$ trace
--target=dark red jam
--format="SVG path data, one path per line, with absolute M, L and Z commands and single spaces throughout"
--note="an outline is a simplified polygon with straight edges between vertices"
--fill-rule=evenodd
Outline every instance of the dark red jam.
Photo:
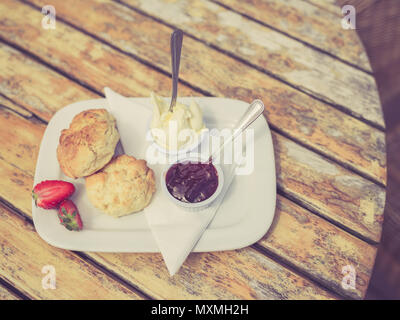
M 167 171 L 166 178 L 166 185 L 168 190 L 173 197 L 183 202 L 194 203 L 203 201 L 211 197 L 215 192 L 218 186 L 218 174 L 216 169 L 212 163 L 188 162 L 184 162 L 175 164 Z

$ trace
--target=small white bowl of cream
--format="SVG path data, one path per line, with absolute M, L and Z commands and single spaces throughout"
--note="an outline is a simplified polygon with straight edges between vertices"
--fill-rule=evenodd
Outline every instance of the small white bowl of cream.
M 208 130 L 204 125 L 202 112 L 198 104 L 193 99 L 189 106 L 188 106 L 177 101 L 171 111 L 168 104 L 163 98 L 151 93 L 151 101 L 153 105 L 153 115 L 150 126 L 150 136 L 156 148 L 163 153 L 175 155 L 187 153 L 195 149 L 202 141 L 208 132 Z

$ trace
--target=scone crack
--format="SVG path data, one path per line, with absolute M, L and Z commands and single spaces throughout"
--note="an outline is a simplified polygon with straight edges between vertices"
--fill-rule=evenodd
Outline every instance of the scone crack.
M 119 140 L 119 134 L 116 128 L 116 122 L 113 116 L 104 109 L 90 109 L 77 114 L 73 119 L 68 129 L 62 130 L 57 151 L 57 157 L 63 172 L 68 176 L 72 178 L 77 178 L 90 175 L 104 167 L 111 159 L 114 154 L 115 148 Z
M 94 206 L 106 213 L 112 216 L 117 217 L 140 211 L 149 204 L 155 189 L 154 172 L 149 168 L 144 160 L 138 160 L 131 156 L 125 155 L 121 155 L 116 157 L 100 171 L 86 178 L 86 188 L 89 199 Z

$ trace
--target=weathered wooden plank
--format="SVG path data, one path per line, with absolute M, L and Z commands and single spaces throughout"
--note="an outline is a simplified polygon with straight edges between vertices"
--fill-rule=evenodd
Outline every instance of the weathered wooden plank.
M 338 292 L 351 297 L 362 298 L 365 294 L 373 266 L 376 249 L 372 246 L 346 233 L 323 219 L 296 205 L 292 202 L 282 197 L 278 197 L 278 201 L 275 221 L 270 231 L 258 244 L 284 259 L 288 263 L 292 265 Z M 13 186 L 7 193 L 3 192 L 1 196 L 30 216 L 30 198 L 28 193 L 20 192 L 25 196 L 16 200 L 12 198 L 13 193 L 18 193 L 17 188 L 23 188 L 23 184 L 15 184 L 10 177 L 19 172 L 19 168 L 33 174 L 30 162 L 31 159 L 36 159 L 36 154 L 23 154 L 22 158 L 24 161 L 19 161 L 18 167 L 9 167 L 5 164 L 0 165 L 0 168 L 10 168 L 3 175 L 5 182 Z M 25 143 L 24 137 L 20 135 L 9 135 L 5 129 L 4 123 L 11 121 L 17 132 L 26 130 L 34 125 L 30 121 L 17 116 L 9 111 L 1 111 L 0 116 L 0 141 L 4 135 L 14 141 L 16 146 Z M 342 290 L 340 283 L 342 279 L 341 268 L 350 264 L 357 269 L 357 285 L 355 291 Z M 138 274 L 128 276 L 129 281 L 133 281 L 132 277 L 140 283 L 143 290 L 149 290 L 146 286 L 146 273 L 142 271 Z M 113 256 L 100 257 L 109 261 L 106 266 L 119 273 L 117 258 Z M 39 144 L 42 134 L 34 134 L 35 139 L 30 139 L 28 143 L 30 149 L 36 150 L 35 145 Z M 134 260 L 139 260 L 140 264 L 144 264 L 143 259 L 154 265 L 153 259 L 160 260 L 156 255 L 144 258 L 137 255 Z M 11 157 L 19 150 L 7 150 Z M 0 155 L 4 152 L 5 147 L 0 143 Z M 30 186 L 30 175 L 25 183 Z M 37 125 L 37 130 L 44 130 L 42 126 Z M 152 296 L 155 292 L 148 291 Z M 98 259 L 97 255 L 91 257 Z
M 158 298 L 183 299 L 296 299 L 331 299 L 335 297 L 320 289 L 305 279 L 284 268 L 271 259 L 250 248 L 238 250 L 208 253 L 192 253 L 180 270 L 178 274 L 170 278 L 161 258 L 160 254 L 92 254 L 101 264 L 106 264 L 128 279 L 134 279 L 140 288 L 148 290 L 148 293 Z
M 328 11 L 338 16 L 344 17 L 342 11 L 342 7 L 346 5 L 350 5 L 354 6 L 356 10 L 356 14 L 359 14 L 379 0 L 353 0 L 349 1 L 343 0 L 300 0 L 306 2 L 307 2 L 318 8 L 319 8 L 325 11 Z
M 6 288 L 0 285 L 0 301 L 11 300 L 21 300 L 20 298 Z
M 371 182 L 343 169 L 339 166 L 331 163 L 320 156 L 294 143 L 290 143 L 280 135 L 276 135 L 276 155 L 278 170 L 278 183 L 283 190 L 311 209 L 347 227 L 357 233 L 373 241 L 379 241 L 380 237 L 385 190 L 375 185 Z M 35 90 L 36 83 L 31 83 L 28 77 L 22 87 L 37 95 L 36 100 L 46 101 L 46 95 L 40 90 Z M 319 165 L 315 167 L 308 166 L 308 175 L 301 171 L 298 175 L 296 171 L 304 169 L 303 160 L 298 154 L 311 159 Z M 11 71 L 17 72 L 25 66 L 30 64 L 22 64 L 22 60 L 14 59 L 14 66 L 7 74 L 12 77 L 18 76 Z M 331 130 L 332 136 L 338 136 L 342 132 L 334 127 L 336 123 L 330 123 L 327 131 Z M 0 52 L 0 65 L 7 62 L 7 50 Z M 341 173 L 345 172 L 344 177 L 338 178 L 334 175 L 325 174 L 333 171 Z M 319 183 L 323 183 L 324 189 L 319 192 L 312 192 Z M 274 104 L 267 102 L 268 105 L 291 105 L 278 99 Z M 58 89 L 50 87 L 51 80 L 45 80 L 48 84 L 48 91 Z M 351 201 L 336 199 L 338 194 Z M 77 86 L 72 86 L 69 91 L 75 95 L 74 91 Z M 349 188 L 357 187 L 356 192 L 349 192 Z M 34 63 L 29 73 L 35 74 Z M 367 199 L 372 189 L 376 193 Z M 286 146 L 290 146 L 292 152 L 287 152 Z M 69 97 L 65 97 L 63 104 L 67 103 Z M 276 117 L 276 122 L 285 123 Z M 309 190 L 303 190 L 304 186 L 309 186 Z M 19 55 L 14 51 L 13 56 Z M 6 56 L 2 62 L 2 55 Z M 324 118 L 328 124 L 329 119 Z M 291 113 L 294 109 L 292 104 Z M 383 154 L 383 150 L 378 150 Z M 300 126 L 299 131 L 303 130 Z
M 337 15 L 300 0 L 289 0 L 285 1 L 273 0 L 266 1 L 260 0 L 243 1 L 227 0 L 218 0 L 214 1 L 224 5 L 281 31 L 295 38 L 310 44 L 347 62 L 355 65 L 367 71 L 372 71 L 366 52 L 355 30 L 346 30 L 341 27 L 341 20 Z
M 373 268 L 377 249 L 363 241 L 339 229 L 325 220 L 300 207 L 284 197 L 278 196 L 276 215 L 275 221 L 267 235 L 258 243 L 281 258 L 310 275 L 315 279 L 338 292 L 356 298 L 361 298 L 365 296 Z M 341 269 L 346 266 L 352 266 L 356 272 L 356 290 L 344 289 L 341 283 L 344 276 Z
M 231 58 L 209 48 L 203 44 L 190 38 L 185 38 L 182 63 L 181 70 L 183 79 L 212 94 L 250 101 L 254 97 L 261 97 L 266 105 L 266 114 L 271 125 L 292 138 L 383 184 L 386 182 L 386 159 L 384 149 L 384 133 L 372 128 L 359 121 L 281 83 L 254 69 L 248 67 Z M 100 45 L 92 39 L 58 22 L 56 31 L 38 30 L 38 35 L 35 37 L 28 31 L 34 29 L 42 15 L 27 6 L 4 0 L 0 5 L 5 10 L 0 10 L 0 35 L 42 57 L 49 63 L 84 80 L 101 91 L 102 82 L 119 90 L 120 82 L 128 82 L 124 69 L 136 69 L 136 62 L 127 58 L 119 58 L 124 68 L 114 67 L 113 77 L 109 77 L 102 66 L 115 63 L 102 58 L 87 61 L 83 64 L 77 57 L 87 57 L 87 47 L 91 47 L 101 57 L 104 45 Z M 165 71 L 170 70 L 169 35 L 172 30 L 123 6 L 113 3 L 91 0 L 70 5 L 61 2 L 56 4 L 58 15 L 79 25 L 123 50 L 136 54 Z M 169 80 L 159 74 L 152 74 L 155 82 L 162 83 Z M 180 94 L 194 94 L 193 90 L 181 85 Z M 130 94 L 137 94 L 135 80 L 129 83 Z M 169 85 L 159 85 L 156 89 L 168 95 Z M 141 87 L 140 93 L 154 89 Z M 135 20 L 135 28 L 131 28 L 131 22 Z M 73 9 L 84 5 L 88 5 L 78 10 Z M 139 79 L 148 76 L 141 73 Z M 195 60 L 191 57 L 203 57 Z M 6 82 L 4 87 L 9 90 Z M 79 47 L 73 43 L 80 43 Z M 222 71 L 221 65 L 225 66 Z
M 192 35 L 216 46 L 261 68 L 279 78 L 290 83 L 296 87 L 328 102 L 339 105 L 360 118 L 368 120 L 383 127 L 384 123 L 379 97 L 374 78 L 363 72 L 309 47 L 278 32 L 245 18 L 234 12 L 205 0 L 197 0 L 193 1 L 181 0 L 172 3 L 165 0 L 121 0 L 123 2 L 139 8 L 147 13 L 184 30 Z
M 0 153 L 0 158 L 8 160 L 7 162 L 17 166 L 27 172 L 33 173 L 35 169 L 35 161 L 28 162 L 24 159 L 36 159 L 39 149 L 38 141 L 40 141 L 46 125 L 29 121 L 28 121 L 20 116 L 14 115 L 2 108 L 0 110 L 3 128 L 3 133 L 0 137 L 0 143 L 2 146 Z
M 343 0 L 302 0 L 311 4 L 326 11 L 328 11 L 337 15 L 339 15 L 343 16 L 343 14 L 341 10 L 342 7 L 346 5 L 351 5 L 355 7 L 356 9 L 356 13 L 359 14 L 379 0 L 353 0 L 349 1 Z
M 35 62 L 10 47 L 0 43 L 0 63 L 2 71 L 0 74 L 0 91 L 1 93 L 34 113 L 44 120 L 49 120 L 55 111 L 65 106 L 65 101 L 69 101 L 74 102 L 92 98 L 96 96 L 94 93 L 86 89 L 74 82 L 47 68 L 42 65 Z
M 341 8 L 346 5 L 353 5 L 356 10 L 356 14 L 359 14 L 365 10 L 378 1 L 381 1 L 379 0 L 353 0 L 349 1 L 345 0 L 337 0 L 336 3 L 339 8 Z
M 0 96 L 0 106 L 2 106 L 12 110 L 25 117 L 31 117 L 32 115 L 33 114 L 26 109 L 17 105 L 5 97 L 1 95 Z
M 31 298 L 40 299 L 142 299 L 140 296 L 124 287 L 117 281 L 108 276 L 74 254 L 64 250 L 54 248 L 44 242 L 38 235 L 33 226 L 1 204 L 0 205 L 0 241 L 1 255 L 6 258 L 0 260 L 0 277 L 4 278 L 20 291 Z M 56 289 L 43 289 L 42 280 L 45 275 L 42 271 L 43 266 L 54 266 L 56 273 Z
M 18 168 L 14 165 L 7 162 L 6 163 L 6 159 L 0 159 L 2 161 L 2 165 L 0 167 L 0 176 L 2 177 L 0 180 L 0 197 L 4 199 L 11 204 L 16 208 L 24 212 L 31 210 L 31 201 L 26 201 L 31 197 L 31 193 L 33 185 L 33 175 L 29 174 L 26 172 Z
M 337 15 L 341 15 L 341 9 L 337 3 L 336 4 L 336 0 L 303 0 L 301 1 L 307 2 L 317 7 L 335 14 Z
M 273 133 L 277 174 L 277 182 L 282 191 L 299 201 L 302 205 L 351 230 L 361 236 L 379 243 L 381 233 L 385 200 L 385 189 L 331 162 L 283 137 L 278 134 Z

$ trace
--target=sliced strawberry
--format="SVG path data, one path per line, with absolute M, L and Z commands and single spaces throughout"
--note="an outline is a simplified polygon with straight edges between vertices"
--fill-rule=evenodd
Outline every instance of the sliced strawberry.
M 59 219 L 62 225 L 64 225 L 68 230 L 73 231 L 77 231 L 82 230 L 83 226 L 83 224 L 77 208 L 74 203 L 70 200 L 69 199 L 61 202 L 59 207 L 58 214 Z
M 46 209 L 50 209 L 57 208 L 60 202 L 71 196 L 74 192 L 75 188 L 73 184 L 65 181 L 59 180 L 47 180 L 40 183 L 35 186 L 32 192 L 32 196 L 35 201 L 36 206 Z

